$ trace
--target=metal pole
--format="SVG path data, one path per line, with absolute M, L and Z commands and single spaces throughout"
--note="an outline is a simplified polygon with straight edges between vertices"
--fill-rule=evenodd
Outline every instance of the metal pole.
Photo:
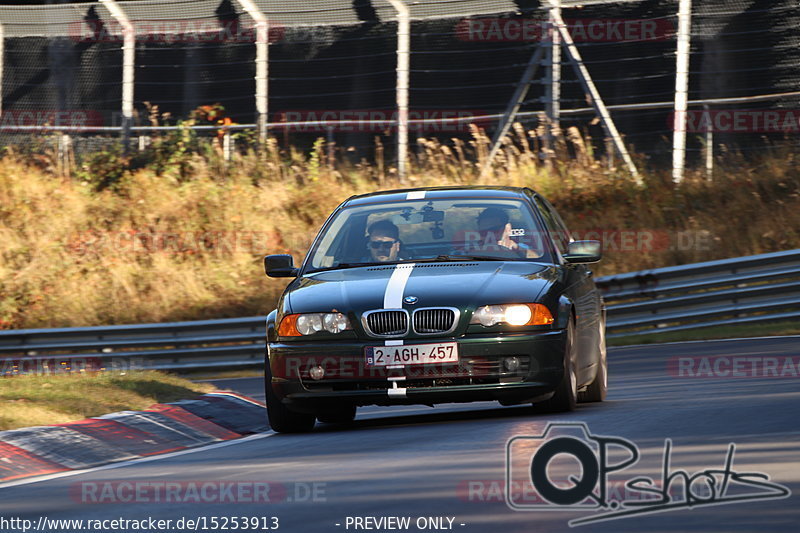
M 226 162 L 230 162 L 232 158 L 233 146 L 233 141 L 230 129 L 226 128 L 223 135 L 223 157 Z
M 2 115 L 3 109 L 2 90 L 2 86 L 4 66 L 4 29 L 2 24 L 0 24 L 0 118 Z
M 627 166 L 629 171 L 638 184 L 642 183 L 640 176 L 633 161 L 626 148 L 611 116 L 598 91 L 566 26 L 559 12 L 552 9 L 551 13 L 557 28 L 560 34 L 570 60 L 579 78 L 584 89 L 590 98 L 592 104 L 600 118 L 607 136 L 611 138 L 617 151 Z
M 409 79 L 410 59 L 410 11 L 402 0 L 388 0 L 397 12 L 398 23 L 397 38 L 397 77 L 396 94 L 398 131 L 397 136 L 397 154 L 398 174 L 401 182 L 405 182 L 407 174 L 408 144 Z
M 714 141 L 712 122 L 710 120 L 705 122 L 709 124 L 706 130 L 706 139 L 705 137 L 706 144 L 705 148 L 706 164 L 706 174 L 709 181 L 713 181 L 714 159 L 714 149 L 713 145 Z M 705 113 L 710 117 L 710 108 L 706 103 L 703 107 Z
M 531 57 L 511 99 L 497 130 L 494 135 L 492 147 L 482 170 L 481 176 L 485 176 L 489 169 L 500 148 L 503 139 L 508 133 L 529 89 L 531 81 L 535 75 L 541 63 L 544 52 L 544 47 L 539 44 Z
M 561 0 L 551 0 L 552 7 L 548 16 L 548 28 L 550 35 L 550 46 L 548 50 L 547 60 L 549 69 L 549 82 L 546 87 L 546 112 L 552 128 L 558 128 L 560 117 L 561 77 L 561 38 L 560 33 L 556 30 L 554 25 L 555 19 L 553 13 L 561 14 Z
M 256 34 L 256 48 L 255 99 L 257 115 L 257 125 L 259 141 L 266 141 L 268 132 L 268 78 L 269 48 L 269 22 L 267 17 L 263 14 L 252 0 L 236 0 L 255 22 Z
M 331 167 L 334 165 L 334 157 L 335 153 L 334 148 L 334 144 L 335 140 L 333 127 L 326 127 L 326 139 L 328 162 L 328 166 Z
M 691 12 L 692 4 L 691 0 L 680 0 L 678 16 L 678 31 L 675 98 L 673 121 L 673 181 L 679 183 L 683 180 L 685 167 L 686 145 L 686 117 L 688 98 L 691 18 Z
M 135 30 L 128 17 L 115 0 L 99 0 L 105 6 L 122 29 L 123 37 L 122 106 L 122 132 L 124 147 L 127 152 L 133 121 L 134 95 L 135 57 L 136 46 L 135 37 Z

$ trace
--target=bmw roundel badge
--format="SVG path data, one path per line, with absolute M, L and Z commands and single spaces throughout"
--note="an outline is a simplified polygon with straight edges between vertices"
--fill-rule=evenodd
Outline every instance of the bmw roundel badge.
M 403 302 L 410 305 L 417 303 L 418 299 L 416 296 L 408 296 L 404 297 Z

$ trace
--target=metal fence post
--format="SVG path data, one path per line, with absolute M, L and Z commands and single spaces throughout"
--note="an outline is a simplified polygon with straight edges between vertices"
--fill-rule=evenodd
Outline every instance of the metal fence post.
M 397 82 L 396 91 L 398 132 L 397 133 L 397 151 L 398 173 L 401 183 L 406 180 L 407 170 L 408 148 L 409 77 L 410 61 L 410 11 L 405 3 L 401 0 L 388 0 L 397 12 L 398 19 L 397 42 Z
M 519 82 L 494 135 L 491 148 L 487 158 L 483 165 L 481 173 L 481 177 L 485 177 L 490 170 L 494 160 L 501 147 L 503 139 L 508 133 L 518 112 L 524 101 L 530 86 L 531 82 L 537 71 L 541 63 L 544 52 L 544 45 L 539 44 L 535 49 L 530 58 Z
M 561 0 L 550 0 L 551 8 L 548 14 L 548 30 L 550 34 L 550 42 L 551 46 L 548 49 L 547 59 L 549 70 L 549 82 L 546 87 L 546 108 L 547 116 L 550 122 L 550 128 L 558 128 L 560 116 L 561 80 L 561 36 L 554 23 L 555 19 L 554 13 L 561 14 Z
M 122 29 L 123 39 L 122 108 L 122 133 L 125 150 L 128 149 L 133 121 L 135 68 L 135 58 L 136 44 L 135 29 L 126 14 L 115 0 L 100 0 L 101 4 L 105 6 Z
M 2 91 L 3 73 L 5 64 L 4 59 L 4 29 L 2 23 L 0 23 L 0 117 L 2 116 L 3 110 L 3 96 Z
M 257 128 L 260 142 L 266 141 L 268 132 L 268 97 L 269 29 L 269 22 L 267 17 L 263 14 L 252 0 L 236 0 L 255 22 L 256 36 L 256 53 L 255 64 L 256 68 L 255 79 L 255 100 L 257 115 Z
M 714 149 L 713 145 L 714 141 L 713 128 L 711 120 L 707 122 L 709 124 L 706 130 L 705 140 L 706 176 L 709 181 L 713 181 L 714 161 Z M 710 108 L 708 104 L 703 105 L 704 112 L 708 118 L 710 116 Z
M 223 159 L 227 162 L 231 161 L 234 147 L 233 146 L 233 140 L 231 134 L 230 128 L 225 128 L 222 141 L 223 155 Z
M 607 136 L 611 138 L 617 151 L 637 184 L 641 185 L 642 181 L 636 167 L 625 146 L 613 120 L 583 61 L 579 51 L 560 13 L 555 10 L 551 10 L 552 18 L 557 29 L 560 33 L 569 59 L 573 66 L 584 89 L 597 113 L 600 118 Z
M 675 99 L 673 119 L 673 182 L 680 183 L 684 177 L 686 150 L 686 115 L 688 103 L 691 15 L 692 4 L 691 0 L 680 0 L 678 16 L 678 30 Z

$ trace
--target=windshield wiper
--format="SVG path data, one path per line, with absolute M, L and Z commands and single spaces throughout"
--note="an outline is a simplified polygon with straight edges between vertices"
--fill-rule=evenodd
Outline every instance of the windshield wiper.
M 353 268 L 367 266 L 383 265 L 385 263 L 373 262 L 352 262 L 348 263 L 341 263 L 328 267 L 318 268 L 311 271 L 308 273 L 313 273 L 332 270 L 341 269 Z
M 478 261 L 503 261 L 507 259 L 494 256 L 468 255 L 440 255 L 434 258 L 418 259 L 414 262 L 426 262 L 449 261 L 469 261 L 473 260 Z
M 406 259 L 384 262 L 361 262 L 341 263 L 328 267 L 318 268 L 308 272 L 313 273 L 340 269 L 344 269 L 368 266 L 386 266 L 407 263 L 439 262 L 452 261 L 507 261 L 509 258 L 498 257 L 494 256 L 468 255 L 439 255 L 433 258 Z

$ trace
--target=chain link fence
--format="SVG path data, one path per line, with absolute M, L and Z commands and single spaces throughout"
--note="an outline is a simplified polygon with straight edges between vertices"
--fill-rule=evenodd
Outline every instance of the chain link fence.
M 580 128 L 602 152 L 617 131 L 621 145 L 655 164 L 668 164 L 675 151 L 674 129 L 685 129 L 688 164 L 712 166 L 721 147 L 748 153 L 768 150 L 776 142 L 796 143 L 800 125 L 800 65 L 798 61 L 800 12 L 794 0 L 595 1 L 475 0 L 310 0 L 302 3 L 273 0 L 105 0 L 97 2 L 36 5 L 0 5 L 2 100 L 0 104 L 0 146 L 29 146 L 56 141 L 81 153 L 123 140 L 134 149 L 145 146 L 154 126 L 173 127 L 182 121 L 225 146 L 227 155 L 235 155 L 233 131 L 242 145 L 267 134 L 285 146 L 309 147 L 319 136 L 360 158 L 372 158 L 377 147 L 400 147 L 405 136 L 412 154 L 418 138 L 470 139 L 472 124 L 495 136 L 510 121 L 520 121 L 532 132 L 544 124 Z M 689 5 L 691 14 L 688 32 L 688 107 L 675 113 L 679 8 Z

